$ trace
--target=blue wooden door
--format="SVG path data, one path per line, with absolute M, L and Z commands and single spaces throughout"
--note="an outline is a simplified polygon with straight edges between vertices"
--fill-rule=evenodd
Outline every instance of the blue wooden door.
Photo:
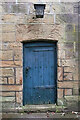
M 38 43 L 31 43 L 23 44 L 23 105 L 28 104 L 52 104 L 56 102 L 56 90 L 57 88 L 56 83 L 57 69 L 56 71 L 57 65 L 57 58 L 56 47 L 56 43 L 50 43 L 38 42 L 40 43 L 36 42 Z

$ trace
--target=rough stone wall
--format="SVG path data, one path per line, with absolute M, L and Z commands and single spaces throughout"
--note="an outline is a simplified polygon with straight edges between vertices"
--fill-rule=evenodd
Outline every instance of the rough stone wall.
M 58 61 L 57 66 L 57 76 L 58 74 L 57 81 L 57 94 L 59 104 L 62 99 L 64 102 L 63 97 L 67 100 L 66 96 L 74 96 L 79 94 L 79 86 L 78 61 L 78 36 L 79 38 L 78 29 L 79 16 L 78 13 L 78 3 L 64 2 L 58 3 L 60 2 L 52 2 L 54 3 L 47 1 L 49 2 L 45 2 L 46 4 L 44 18 L 36 18 L 35 16 L 34 3 L 32 2 L 20 2 L 17 4 L 14 2 L 6 2 L 0 3 L 0 14 L 2 14 L 1 20 L 0 21 L 0 25 L 2 29 L 0 29 L 0 39 L 2 35 L 2 39 L 0 43 L 0 49 L 2 53 L 1 55 L 0 53 L 0 59 L 2 60 L 2 64 L 0 64 L 0 74 L 2 70 L 2 75 L 0 75 L 1 80 L 0 83 L 0 88 L 2 83 L 2 94 L 3 98 L 2 99 L 3 103 L 3 107 L 10 106 L 10 107 L 14 107 L 20 105 L 22 105 L 22 94 L 23 86 L 22 59 L 22 54 L 23 56 L 22 48 L 23 44 L 20 42 L 27 41 L 35 41 L 33 40 L 39 41 L 37 40 L 57 41 L 57 56 Z

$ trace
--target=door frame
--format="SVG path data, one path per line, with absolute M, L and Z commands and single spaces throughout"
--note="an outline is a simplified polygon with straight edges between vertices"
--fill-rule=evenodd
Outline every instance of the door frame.
M 28 43 L 39 43 L 39 42 L 43 42 L 43 43 L 53 43 L 53 44 L 56 44 L 56 97 L 55 97 L 56 99 L 55 100 L 56 101 L 55 104 L 57 104 L 57 100 L 58 98 L 57 98 L 57 60 L 58 58 L 57 58 L 57 43 L 58 41 L 55 40 L 53 41 L 53 40 L 41 40 L 40 38 L 39 40 L 29 40 L 29 41 L 24 41 L 22 42 L 24 47 L 24 44 L 28 44 Z M 22 96 L 22 99 L 23 99 L 22 103 L 24 107 L 24 97 Z M 24 92 L 24 88 L 23 88 L 23 90 L 22 90 L 22 95 L 23 95 Z M 23 60 L 22 62 L 24 62 L 24 56 L 22 56 Z M 24 82 L 24 76 L 23 76 L 23 82 Z M 24 52 L 24 51 L 23 51 Z M 24 75 L 24 74 L 23 75 Z M 23 84 L 24 84 L 24 83 Z M 24 86 L 23 86 L 24 87 Z

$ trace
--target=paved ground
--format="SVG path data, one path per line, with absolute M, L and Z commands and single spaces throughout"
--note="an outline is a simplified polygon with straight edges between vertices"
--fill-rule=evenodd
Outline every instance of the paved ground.
M 75 112 L 74 114 L 74 112 L 66 113 L 57 113 L 51 112 L 48 112 L 44 113 L 3 113 L 2 116 L 3 119 L 1 120 L 17 120 L 15 119 L 20 120 L 27 120 L 25 119 L 34 120 L 45 120 L 43 119 L 50 120 L 54 120 L 52 119 L 57 120 L 68 120 L 66 119 L 71 120 L 80 120 L 80 113 Z
M 32 120 L 45 120 L 43 119 L 48 120 L 68 120 L 66 119 L 71 120 L 80 120 L 80 112 L 75 112 L 72 110 L 78 111 L 78 109 L 73 108 L 75 109 L 71 109 L 71 106 L 70 109 L 66 109 L 68 108 L 62 106 L 48 105 L 28 105 L 24 107 L 14 108 L 10 109 L 12 108 L 8 109 L 10 108 L 3 109 L 2 120 L 29 120 L 27 119 Z M 48 111 L 50 112 L 47 112 Z

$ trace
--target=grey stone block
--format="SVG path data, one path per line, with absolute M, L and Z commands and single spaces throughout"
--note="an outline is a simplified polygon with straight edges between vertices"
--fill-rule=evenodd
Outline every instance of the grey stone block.
M 19 3 L 21 4 L 11 3 L 6 3 L 2 5 L 4 6 L 3 7 L 4 11 L 3 9 L 4 13 L 22 13 L 27 14 L 29 11 L 30 9 L 30 12 L 33 11 L 32 8 L 33 10 L 32 5 L 33 4 L 28 5 L 27 3 L 23 4 Z
M 60 20 L 61 18 L 61 21 L 65 23 L 78 24 L 78 14 L 58 14 L 57 16 Z
M 15 97 L 0 97 L 0 102 L 15 102 Z

